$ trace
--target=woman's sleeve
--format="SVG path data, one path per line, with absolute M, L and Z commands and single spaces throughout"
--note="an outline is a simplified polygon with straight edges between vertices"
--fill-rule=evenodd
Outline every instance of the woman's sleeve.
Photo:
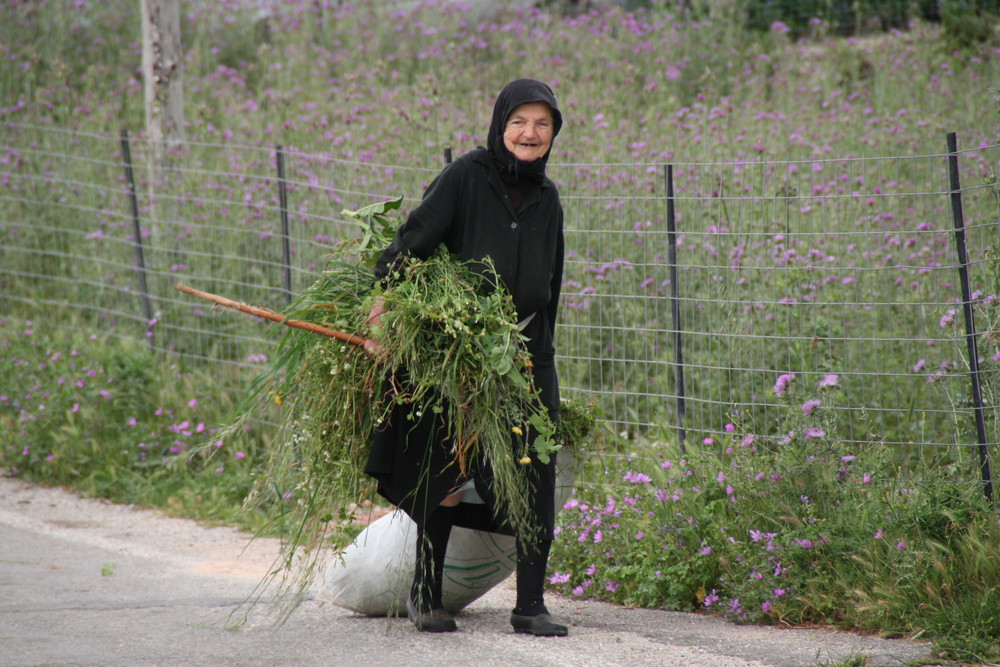
M 445 168 L 427 188 L 421 202 L 411 213 L 397 231 L 394 239 L 377 260 L 374 270 L 377 280 L 384 281 L 398 263 L 407 256 L 411 255 L 424 259 L 431 255 L 444 238 L 455 217 L 455 204 L 458 199 L 458 189 L 460 185 L 460 170 L 456 168 L 457 163 L 452 163 Z
M 552 277 L 550 287 L 550 300 L 546 307 L 548 314 L 548 323 L 554 340 L 555 329 L 563 276 L 565 246 L 563 226 L 563 213 L 560 205 L 558 217 L 558 226 L 556 248 L 556 253 Z

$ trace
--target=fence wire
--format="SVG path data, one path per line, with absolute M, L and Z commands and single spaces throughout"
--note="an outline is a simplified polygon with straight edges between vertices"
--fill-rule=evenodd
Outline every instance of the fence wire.
M 943 135 L 941 154 L 790 161 L 767 158 L 710 163 L 638 164 L 551 164 L 549 174 L 559 186 L 566 213 L 567 256 L 557 343 L 559 372 L 565 395 L 596 401 L 613 428 L 633 439 L 679 442 L 694 447 L 741 435 L 748 441 L 788 442 L 826 435 L 850 443 L 881 442 L 907 456 L 958 460 L 969 447 L 994 446 L 998 440 L 1000 244 L 1000 196 L 994 176 L 1000 163 L 1000 145 L 957 151 L 971 309 L 975 316 L 975 336 L 966 328 L 953 196 Z M 287 274 L 294 294 L 316 280 L 334 243 L 357 232 L 342 211 L 403 195 L 405 210 L 413 207 L 437 171 L 333 159 L 323 154 L 284 148 L 290 262 L 285 260 L 275 147 L 188 143 L 175 150 L 160 173 L 150 173 L 144 139 L 130 140 L 141 243 L 137 243 L 120 137 L 7 123 L 0 139 L 0 307 L 3 313 L 31 318 L 70 313 L 75 325 L 115 336 L 147 339 L 152 348 L 195 363 L 240 369 L 248 380 L 269 355 L 275 340 L 260 321 L 193 302 L 174 288 L 179 283 L 278 311 L 288 302 Z M 971 376 L 969 338 L 978 344 L 978 375 Z M 976 434 L 976 410 L 986 418 L 988 443 Z M 808 417 L 820 408 L 831 418 L 810 426 Z M 979 381 L 984 405 L 972 402 L 973 380 Z

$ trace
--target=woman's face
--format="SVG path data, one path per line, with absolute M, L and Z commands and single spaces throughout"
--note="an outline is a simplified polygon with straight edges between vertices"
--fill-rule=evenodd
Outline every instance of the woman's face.
M 518 107 L 508 117 L 503 137 L 506 148 L 521 161 L 531 162 L 546 156 L 551 146 L 554 130 L 553 117 L 550 107 L 542 102 L 525 104 Z

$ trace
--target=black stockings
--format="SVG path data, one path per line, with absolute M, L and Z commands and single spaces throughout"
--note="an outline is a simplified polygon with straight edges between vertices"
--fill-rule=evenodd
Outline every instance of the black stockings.
M 411 598 L 420 610 L 426 612 L 442 607 L 442 594 L 443 574 L 446 551 L 457 507 L 438 506 L 422 526 L 418 524 L 416 547 L 416 563 L 411 591 Z
M 544 582 L 552 540 L 539 540 L 528 546 L 523 545 L 521 540 L 517 540 L 517 576 L 516 585 L 517 595 L 514 613 L 523 616 L 533 616 L 544 613 L 548 613 L 544 604 Z
M 444 562 L 451 531 L 457 507 L 438 506 L 422 526 L 418 524 L 416 547 L 416 563 L 411 591 L 411 598 L 420 610 L 426 612 L 442 607 L 442 593 Z M 552 540 L 538 540 L 527 547 L 517 540 L 516 589 L 517 595 L 514 613 L 524 616 L 533 616 L 547 612 L 544 603 L 544 583 Z

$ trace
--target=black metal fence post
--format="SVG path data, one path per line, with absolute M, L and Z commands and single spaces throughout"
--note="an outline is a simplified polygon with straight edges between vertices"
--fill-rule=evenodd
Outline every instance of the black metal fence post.
M 147 340 L 152 347 L 153 341 L 153 313 L 149 296 L 138 203 L 131 157 L 129 137 L 127 129 L 121 129 L 120 139 L 126 183 L 128 188 L 135 241 L 140 290 L 143 300 L 144 312 L 146 320 Z
M 675 206 L 672 165 L 665 165 L 664 177 L 666 194 L 668 241 L 668 256 L 671 290 L 672 324 L 675 365 L 675 374 L 677 414 L 677 433 L 680 453 L 684 455 L 686 448 L 685 442 L 686 438 L 685 423 L 686 405 L 681 320 L 678 283 Z
M 283 248 L 283 262 L 284 286 L 288 303 L 293 299 L 291 272 L 291 257 L 287 203 L 287 193 L 283 146 L 276 145 L 276 156 L 278 179 L 279 203 Z
M 986 498 L 992 500 L 992 478 L 985 424 L 978 354 L 978 348 L 968 269 L 968 260 L 962 200 L 962 193 L 959 176 L 957 142 L 956 132 L 947 134 L 948 158 L 952 210 L 957 244 L 958 268 L 961 287 L 968 350 L 973 403 L 977 434 L 981 474 Z

